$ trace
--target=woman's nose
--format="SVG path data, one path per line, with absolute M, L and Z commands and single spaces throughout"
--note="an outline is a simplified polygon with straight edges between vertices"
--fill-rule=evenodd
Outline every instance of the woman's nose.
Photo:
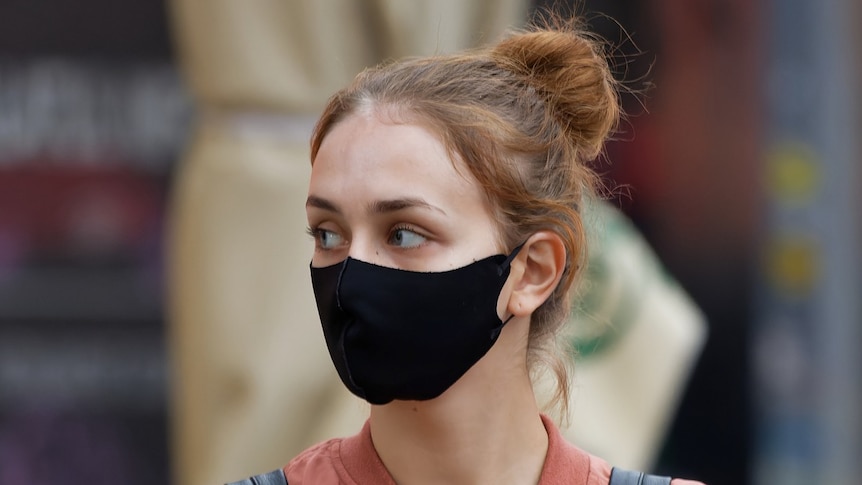
M 398 266 L 398 262 L 393 259 L 393 254 L 389 249 L 385 241 L 374 237 L 367 237 L 360 235 L 354 233 L 354 237 L 351 242 L 348 254 L 349 257 L 368 263 L 380 266 L 393 268 Z
M 375 244 L 370 238 L 360 237 L 355 236 L 351 242 L 348 254 L 348 256 L 354 259 L 373 264 L 381 265 L 380 260 L 380 251 L 379 246 Z

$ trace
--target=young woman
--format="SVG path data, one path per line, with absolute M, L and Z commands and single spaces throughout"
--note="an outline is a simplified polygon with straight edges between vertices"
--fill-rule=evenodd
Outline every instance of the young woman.
M 559 404 L 568 401 L 566 358 L 555 351 L 556 337 L 568 310 L 567 295 L 580 274 L 586 249 L 580 210 L 590 197 L 597 178 L 586 164 L 597 156 L 619 117 L 616 85 L 596 44 L 575 27 L 531 30 L 513 35 L 489 48 L 451 56 L 411 59 L 365 71 L 329 101 L 312 138 L 312 172 L 306 206 L 311 234 L 315 241 L 311 277 L 326 343 L 340 378 L 353 393 L 372 404 L 369 420 L 357 436 L 325 442 L 303 452 L 276 474 L 292 485 L 363 484 L 541 484 L 596 485 L 609 483 L 612 466 L 564 441 L 554 423 L 539 409 L 530 378 L 544 364 L 557 374 Z M 629 477 L 619 472 L 616 481 L 626 484 Z

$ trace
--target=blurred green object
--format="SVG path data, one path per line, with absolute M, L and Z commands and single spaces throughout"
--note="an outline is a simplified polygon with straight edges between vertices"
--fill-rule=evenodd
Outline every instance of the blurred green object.
M 606 202 L 594 202 L 586 206 L 584 216 L 590 230 L 589 258 L 583 282 L 572 303 L 571 321 L 572 333 L 571 342 L 578 359 L 588 359 L 605 351 L 612 346 L 635 324 L 643 308 L 647 304 L 645 288 L 654 285 L 664 285 L 677 292 L 684 292 L 666 271 L 646 241 L 631 221 L 622 213 Z
M 583 209 L 589 247 L 588 262 L 581 285 L 572 297 L 572 311 L 566 335 L 574 356 L 574 371 L 568 421 L 572 426 L 563 430 L 566 438 L 591 452 L 607 458 L 617 465 L 634 469 L 652 469 L 688 380 L 705 342 L 707 325 L 704 316 L 684 290 L 668 273 L 643 236 L 626 216 L 606 201 L 589 201 Z M 540 396 L 552 386 L 539 381 Z

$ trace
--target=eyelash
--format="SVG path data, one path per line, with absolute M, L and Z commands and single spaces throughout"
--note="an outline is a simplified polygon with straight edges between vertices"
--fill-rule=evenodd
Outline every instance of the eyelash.
M 413 226 L 406 224 L 399 224 L 393 227 L 392 227 L 390 231 L 388 232 L 391 234 L 397 231 L 402 230 L 412 232 L 421 235 Z
M 306 229 L 306 234 L 310 236 L 314 240 L 316 248 L 323 251 L 328 251 L 331 249 L 329 248 L 322 247 L 317 243 L 322 234 L 325 230 L 319 228 L 315 226 L 316 227 L 307 226 Z
M 408 224 L 398 224 L 391 229 L 388 237 L 392 238 L 395 233 L 399 231 L 405 231 L 410 232 L 423 239 L 423 242 L 413 247 L 409 247 L 401 248 L 403 250 L 412 250 L 419 249 L 427 243 L 429 238 L 422 231 L 418 230 L 413 226 Z

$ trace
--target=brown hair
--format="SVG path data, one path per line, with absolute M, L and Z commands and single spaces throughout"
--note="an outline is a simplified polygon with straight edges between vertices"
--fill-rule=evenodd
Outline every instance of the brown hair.
M 598 177 L 586 164 L 600 154 L 604 141 L 619 121 L 620 114 L 617 87 L 599 44 L 575 22 L 549 27 L 532 26 L 489 47 L 453 55 L 408 59 L 365 70 L 347 87 L 330 98 L 311 139 L 311 156 L 313 161 L 325 136 L 335 124 L 364 107 L 385 107 L 436 132 L 455 159 L 461 159 L 485 192 L 498 218 L 502 243 L 510 250 L 539 230 L 553 230 L 563 239 L 568 257 L 562 281 L 549 298 L 531 317 L 528 363 L 543 361 L 554 371 L 558 381 L 555 401 L 565 409 L 568 399 L 567 359 L 552 351 L 569 312 L 569 292 L 586 259 L 586 239 L 579 208 L 596 187 Z

